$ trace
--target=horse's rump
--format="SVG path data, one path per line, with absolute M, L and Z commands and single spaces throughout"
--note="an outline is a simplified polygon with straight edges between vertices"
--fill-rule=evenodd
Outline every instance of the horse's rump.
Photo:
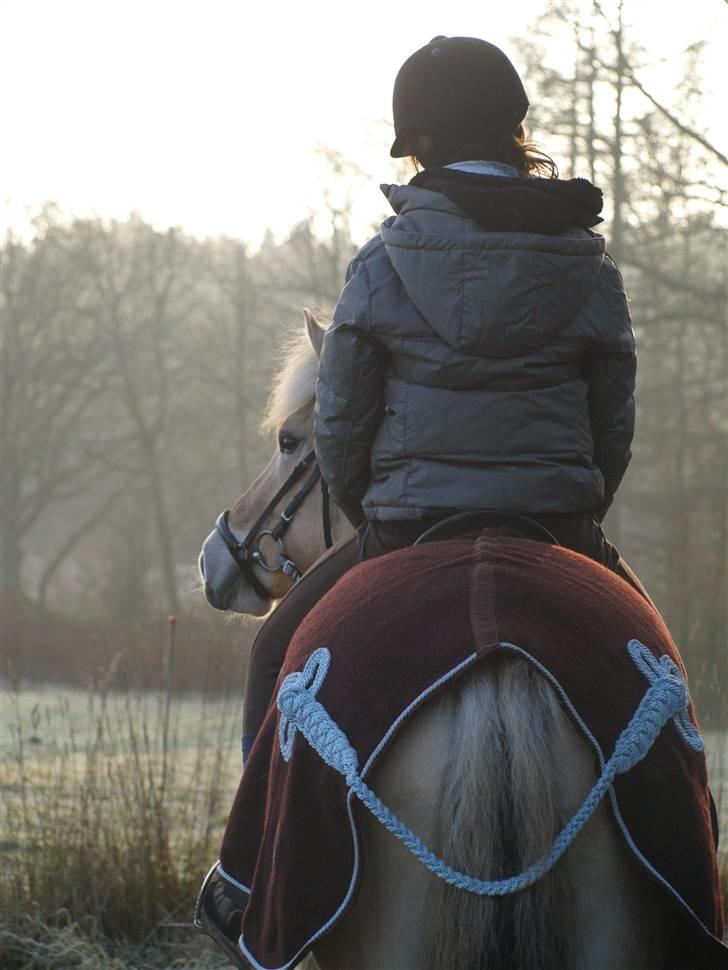
M 282 676 L 302 669 L 313 652 L 324 645 L 331 653 L 330 667 L 316 696 L 355 748 L 364 779 L 403 723 L 419 706 L 478 661 L 508 650 L 528 660 L 548 681 L 592 750 L 597 768 L 607 760 L 649 685 L 626 649 L 636 639 L 656 657 L 667 655 L 683 670 L 677 651 L 661 619 L 632 589 L 608 571 L 575 553 L 525 540 L 484 535 L 474 541 L 456 540 L 405 550 L 362 564 L 344 577 L 304 621 L 291 644 Z M 302 736 L 294 738 L 291 762 L 284 761 L 279 743 L 277 710 L 271 709 L 252 753 L 231 812 L 221 852 L 223 871 L 252 894 L 243 919 L 241 942 L 249 958 L 265 969 L 290 967 L 350 908 L 363 866 L 351 798 L 343 777 L 326 765 Z M 704 756 L 689 744 L 676 723 L 668 722 L 645 759 L 615 781 L 610 798 L 613 817 L 628 848 L 675 904 L 676 944 L 702 968 L 725 966 L 715 844 Z

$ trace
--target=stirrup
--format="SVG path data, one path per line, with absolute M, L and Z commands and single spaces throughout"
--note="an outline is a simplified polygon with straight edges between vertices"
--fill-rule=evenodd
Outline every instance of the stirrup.
M 415 546 L 429 542 L 451 539 L 472 532 L 479 531 L 488 527 L 508 527 L 518 532 L 525 538 L 554 545 L 560 544 L 552 533 L 537 521 L 520 513 L 484 509 L 455 513 L 436 523 L 420 535 L 414 543 Z
M 239 970 L 249 970 L 249 965 L 243 958 L 238 946 L 242 916 L 248 901 L 248 896 L 220 874 L 220 863 L 216 862 L 208 872 L 200 890 L 194 911 L 193 924 L 196 929 L 210 937 L 225 953 Z

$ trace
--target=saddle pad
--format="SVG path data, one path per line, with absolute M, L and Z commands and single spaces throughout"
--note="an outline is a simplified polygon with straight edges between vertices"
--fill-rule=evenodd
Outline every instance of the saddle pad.
M 364 779 L 405 719 L 436 692 L 495 650 L 516 650 L 552 682 L 569 714 L 604 763 L 649 685 L 627 652 L 627 643 L 637 639 L 656 657 L 667 654 L 685 675 L 682 661 L 661 618 L 633 589 L 609 571 L 574 552 L 527 540 L 485 533 L 474 539 L 457 539 L 398 551 L 357 566 L 342 578 L 305 619 L 290 644 L 279 685 L 288 673 L 302 670 L 313 652 L 324 645 L 331 653 L 330 667 L 316 697 L 356 748 Z M 300 734 L 295 738 L 289 763 L 280 754 L 278 712 L 273 704 L 252 750 L 229 817 L 220 856 L 223 875 L 250 894 L 241 929 L 240 948 L 253 967 L 281 970 L 295 965 L 319 938 L 333 927 L 354 900 L 361 868 L 355 819 L 345 779 L 325 763 Z M 692 748 L 674 720 L 666 724 L 646 758 L 616 780 L 607 799 L 627 846 L 676 903 L 678 947 L 692 968 L 728 967 L 728 950 L 721 944 L 722 920 L 714 831 L 704 754 Z M 695 736 L 692 704 L 683 720 Z

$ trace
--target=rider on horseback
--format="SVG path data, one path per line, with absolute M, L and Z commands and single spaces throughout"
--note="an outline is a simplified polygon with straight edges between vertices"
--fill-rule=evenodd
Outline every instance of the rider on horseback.
M 509 59 L 496 47 L 476 38 L 436 38 L 405 61 L 394 85 L 394 158 L 410 155 L 421 170 L 407 186 L 382 186 L 395 212 L 353 260 L 322 349 L 316 398 L 315 447 L 321 471 L 333 498 L 360 532 L 336 546 L 294 587 L 261 630 L 253 647 L 246 688 L 244 753 L 249 748 L 266 711 L 289 639 L 304 616 L 332 585 L 361 558 L 370 558 L 411 544 L 426 528 L 454 513 L 484 509 L 528 515 L 569 548 L 590 557 L 643 589 L 602 532 L 601 523 L 629 462 L 634 423 L 635 345 L 626 298 L 619 270 L 605 251 L 604 238 L 591 229 L 601 221 L 602 193 L 585 179 L 558 180 L 554 162 L 525 141 L 522 123 L 529 104 L 521 81 Z

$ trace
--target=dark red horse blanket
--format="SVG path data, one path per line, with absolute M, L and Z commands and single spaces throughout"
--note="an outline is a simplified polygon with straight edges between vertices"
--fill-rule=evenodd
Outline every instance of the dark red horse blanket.
M 331 653 L 330 668 L 316 696 L 355 747 L 364 778 L 407 716 L 479 660 L 498 650 L 519 651 L 553 684 L 566 709 L 604 765 L 649 685 L 627 651 L 627 643 L 636 639 L 656 657 L 668 655 L 685 675 L 680 657 L 661 618 L 629 585 L 594 562 L 560 547 L 485 532 L 478 537 L 440 542 L 399 551 L 362 564 L 345 575 L 306 618 L 290 645 L 282 677 L 303 669 L 312 652 L 325 645 Z M 350 794 L 343 776 L 327 765 L 299 733 L 289 762 L 284 761 L 279 743 L 279 713 L 273 704 L 253 748 L 230 815 L 221 850 L 222 872 L 250 895 L 241 926 L 240 949 L 255 968 L 290 968 L 340 919 L 354 899 L 362 864 Z M 645 759 L 616 779 L 607 799 L 624 842 L 675 903 L 677 967 L 728 968 L 728 949 L 721 944 L 722 920 L 714 828 L 704 754 L 686 742 L 685 724 L 698 740 L 692 704 L 681 725 L 668 721 Z

